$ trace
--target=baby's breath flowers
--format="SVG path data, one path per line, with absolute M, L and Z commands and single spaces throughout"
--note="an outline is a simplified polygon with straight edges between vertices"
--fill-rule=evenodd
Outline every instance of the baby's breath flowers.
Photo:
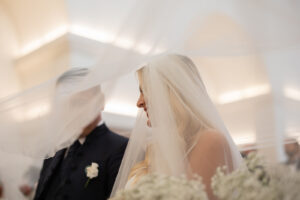
M 300 199 L 300 193 L 299 189 L 300 183 L 300 174 L 296 172 L 291 171 L 288 167 L 280 165 L 268 165 L 264 162 L 263 158 L 252 152 L 244 161 L 243 165 L 238 169 L 230 173 L 226 173 L 226 167 L 222 167 L 218 168 L 216 173 L 212 180 L 212 187 L 215 195 L 217 196 L 219 200 L 293 200 Z
M 174 177 L 165 175 L 155 174 L 150 174 L 141 178 L 139 182 L 130 189 L 118 192 L 115 197 L 111 198 L 111 200 L 208 200 L 205 190 L 200 177 L 195 177 L 195 179 L 189 180 L 185 176 L 179 177 Z

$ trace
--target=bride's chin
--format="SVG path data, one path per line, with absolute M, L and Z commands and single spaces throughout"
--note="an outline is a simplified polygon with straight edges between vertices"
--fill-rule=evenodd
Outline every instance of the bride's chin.
M 151 127 L 151 123 L 149 119 L 147 121 L 147 126 L 150 127 Z

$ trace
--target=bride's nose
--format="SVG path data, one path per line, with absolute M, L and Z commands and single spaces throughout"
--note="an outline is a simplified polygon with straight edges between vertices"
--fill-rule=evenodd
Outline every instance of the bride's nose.
M 145 104 L 144 98 L 142 94 L 141 94 L 137 102 L 137 107 L 140 108 L 144 108 Z

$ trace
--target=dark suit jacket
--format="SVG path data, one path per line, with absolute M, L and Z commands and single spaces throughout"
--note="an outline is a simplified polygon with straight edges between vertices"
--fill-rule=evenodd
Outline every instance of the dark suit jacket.
M 61 150 L 56 153 L 54 157 L 45 160 L 43 166 L 34 200 L 57 199 L 85 200 L 104 200 L 108 198 L 110 194 L 117 174 L 121 163 L 128 140 L 127 138 L 120 136 L 112 132 L 103 124 L 95 129 L 91 134 L 87 136 L 85 143 L 76 150 L 73 157 L 69 163 L 64 163 L 66 167 L 62 171 L 60 167 L 64 160 L 66 149 Z M 91 179 L 86 188 L 85 185 L 88 179 L 86 175 L 85 168 L 90 165 L 93 161 L 99 165 L 98 171 L 99 169 L 98 177 Z M 59 181 L 54 182 L 56 174 L 61 174 Z M 54 188 L 55 192 L 51 192 L 51 196 L 49 199 L 49 188 Z

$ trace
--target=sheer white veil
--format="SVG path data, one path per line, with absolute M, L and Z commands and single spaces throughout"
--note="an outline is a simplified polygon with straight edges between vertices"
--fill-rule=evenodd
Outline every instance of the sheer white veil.
M 38 159 L 42 159 L 48 156 L 53 156 L 55 152 L 72 144 L 79 136 L 84 127 L 96 118 L 103 109 L 104 105 L 104 97 L 99 84 L 90 88 L 78 90 L 79 85 L 84 79 L 89 77 L 90 70 L 83 68 L 74 68 L 64 73 L 56 79 L 46 83 L 45 84 L 24 93 L 21 98 L 16 98 L 8 99 L 2 102 L 2 108 L 0 117 L 1 121 L 1 125 L 2 135 L 0 151 L 26 155 Z
M 118 190 L 124 188 L 133 165 L 144 159 L 148 144 L 152 144 L 153 151 L 152 169 L 173 175 L 177 175 L 188 171 L 186 156 L 192 149 L 197 136 L 192 134 L 199 128 L 212 128 L 223 134 L 230 149 L 223 148 L 225 152 L 232 156 L 231 162 L 234 167 L 238 166 L 239 157 L 230 137 L 213 105 L 208 97 L 201 79 L 188 59 L 176 56 L 158 57 L 154 56 L 176 53 L 197 59 L 203 57 L 213 60 L 222 57 L 234 62 L 236 57 L 250 56 L 249 65 L 256 65 L 251 62 L 252 57 L 261 59 L 270 68 L 279 60 L 282 66 L 299 68 L 300 30 L 300 21 L 299 2 L 295 0 L 226 0 L 222 1 L 214 0 L 141 0 L 137 1 L 132 0 L 132 9 L 125 10 L 116 1 L 104 1 L 108 6 L 104 6 L 98 10 L 110 8 L 114 11 L 122 10 L 125 17 L 119 20 L 114 17 L 109 27 L 114 27 L 116 33 L 112 41 L 107 43 L 101 43 L 101 49 L 97 55 L 98 61 L 93 67 L 85 66 L 90 68 L 72 70 L 60 78 L 56 77 L 42 84 L 10 97 L 0 100 L 0 167 L 2 176 L 7 176 L 6 180 L 13 180 L 14 173 L 10 171 L 11 166 L 5 162 L 10 153 L 25 155 L 41 159 L 70 144 L 77 138 L 84 126 L 100 112 L 104 103 L 103 97 L 97 92 L 97 86 L 104 83 L 108 80 L 136 71 L 140 66 L 147 66 L 142 71 L 145 93 L 148 98 L 149 110 L 151 117 L 152 129 L 146 126 L 147 119 L 143 112 L 138 115 L 136 126 L 133 131 L 114 189 L 113 194 Z M 191 119 L 189 134 L 181 135 L 175 126 L 178 121 L 177 116 L 172 109 L 172 104 L 178 104 L 177 108 L 182 108 Z M 97 34 L 90 33 L 95 41 L 99 38 Z M 125 47 L 120 49 L 116 44 Z M 169 96 L 171 90 L 173 97 Z M 17 193 L 12 190 L 7 192 Z M 88 95 L 84 96 L 84 90 Z
M 205 157 L 205 163 L 212 167 L 227 166 L 230 171 L 237 168 L 241 162 L 241 156 L 216 109 L 209 97 L 195 65 L 188 57 L 177 55 L 168 55 L 155 58 L 139 70 L 142 91 L 144 95 L 151 124 L 151 127 L 147 127 L 145 117 L 142 113 L 132 133 L 112 194 L 113 195 L 119 190 L 124 188 L 134 167 L 145 158 L 146 150 L 149 154 L 148 172 L 164 173 L 169 175 L 178 176 L 184 174 L 188 176 L 196 172 L 190 168 L 190 154 L 202 138 L 202 134 L 212 131 L 213 133 L 217 132 L 224 140 L 223 146 L 217 148 L 222 149 L 225 162 L 216 161 L 210 152 L 204 155 L 200 152 L 195 154 L 199 157 Z

